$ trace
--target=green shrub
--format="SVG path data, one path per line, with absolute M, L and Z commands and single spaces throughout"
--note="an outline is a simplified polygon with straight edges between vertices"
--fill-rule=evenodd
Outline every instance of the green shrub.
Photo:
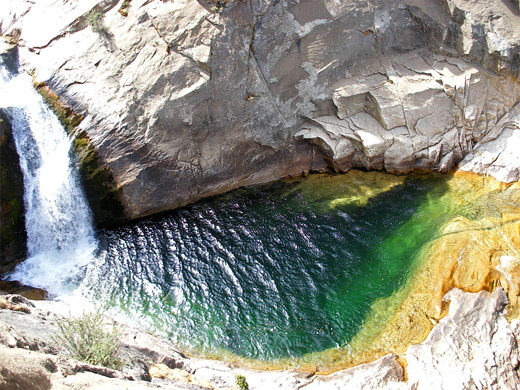
M 213 4 L 214 4 L 210 9 L 211 12 L 220 14 L 223 12 L 224 8 L 231 4 L 239 2 L 241 0 L 208 0 L 208 3 Z
M 245 376 L 241 375 L 236 375 L 235 378 L 235 382 L 239 389 L 242 390 L 249 390 L 249 387 L 246 379 Z
M 69 356 L 75 359 L 94 365 L 102 366 L 114 369 L 118 369 L 122 367 L 122 361 L 118 358 L 117 353 L 119 346 L 119 334 L 114 328 L 109 332 L 105 331 L 103 321 L 103 315 L 99 312 L 94 313 L 85 313 L 80 317 L 58 318 L 56 321 L 59 331 L 54 337 L 54 341 L 64 348 Z
M 87 15 L 86 17 L 86 21 L 88 25 L 90 25 L 93 31 L 98 33 L 102 32 L 106 32 L 107 30 L 106 26 L 104 24 L 104 14 L 100 11 L 96 9 L 92 9 Z

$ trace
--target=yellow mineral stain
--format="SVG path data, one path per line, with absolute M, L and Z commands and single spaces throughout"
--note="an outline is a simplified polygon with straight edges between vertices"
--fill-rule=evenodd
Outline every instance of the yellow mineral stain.
M 439 207 L 439 201 L 444 210 L 449 211 L 455 216 L 441 227 L 438 235 L 422 248 L 412 274 L 402 288 L 389 297 L 375 301 L 363 326 L 356 336 L 345 346 L 309 354 L 297 359 L 289 359 L 267 362 L 242 358 L 225 351 L 218 354 L 218 358 L 250 368 L 269 370 L 295 368 L 320 374 L 325 374 L 372 361 L 388 353 L 400 354 L 400 364 L 406 365 L 403 354 L 409 346 L 424 341 L 431 330 L 447 313 L 450 304 L 442 299 L 449 290 L 456 288 L 469 292 L 490 291 L 500 286 L 507 292 L 510 302 L 508 310 L 511 319 L 519 316 L 520 271 L 520 183 L 502 183 L 492 178 L 466 172 L 458 171 L 449 175 L 446 180 L 447 190 L 438 201 L 433 200 L 423 207 Z M 333 199 L 333 192 L 343 194 L 330 202 L 330 207 L 353 203 L 363 206 L 371 198 L 404 182 L 406 177 L 374 172 L 353 171 L 343 176 L 316 175 L 308 177 L 305 184 L 296 188 L 301 191 L 312 191 L 318 197 Z M 324 180 L 331 185 L 330 189 L 323 185 Z M 334 186 L 343 186 L 342 190 L 338 191 Z
M 346 174 L 340 175 L 332 175 L 324 174 L 307 176 L 300 186 L 293 187 L 289 192 L 300 191 L 304 194 L 309 193 L 316 199 L 330 199 L 328 206 L 332 208 L 349 205 L 364 206 L 372 198 L 392 189 L 396 186 L 404 183 L 406 176 L 390 174 L 378 172 L 368 172 L 353 170 Z M 337 194 L 341 194 L 340 198 Z
M 364 326 L 347 348 L 326 351 L 319 357 L 324 367 L 320 373 L 327 373 L 371 361 L 390 352 L 402 355 L 410 345 L 422 342 L 437 322 L 447 314 L 448 303 L 443 301 L 443 296 L 454 287 L 468 292 L 491 291 L 499 286 L 505 290 L 510 300 L 509 311 L 511 317 L 519 314 L 520 267 L 520 183 L 506 184 L 490 178 L 463 172 L 456 172 L 448 182 L 449 189 L 442 200 L 447 206 L 462 213 L 443 226 L 439 237 L 423 248 L 415 273 L 403 288 L 390 297 L 375 302 Z
M 213 390 L 214 388 L 208 381 L 199 379 L 195 376 L 184 370 L 178 369 L 172 369 L 162 363 L 156 364 L 154 363 L 150 365 L 149 373 L 152 378 L 157 378 L 166 379 L 174 381 L 183 383 L 187 383 L 198 387 L 207 388 Z

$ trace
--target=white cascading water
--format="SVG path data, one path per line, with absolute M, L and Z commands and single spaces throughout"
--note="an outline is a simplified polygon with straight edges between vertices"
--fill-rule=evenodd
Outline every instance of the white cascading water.
M 9 116 L 24 178 L 24 198 L 27 236 L 28 258 L 11 273 L 8 278 L 31 286 L 46 289 L 52 297 L 68 296 L 75 288 L 85 265 L 92 261 L 97 245 L 93 228 L 91 213 L 81 188 L 71 156 L 71 142 L 56 116 L 52 113 L 32 86 L 30 75 L 24 74 L 12 75 L 0 61 L 0 106 Z

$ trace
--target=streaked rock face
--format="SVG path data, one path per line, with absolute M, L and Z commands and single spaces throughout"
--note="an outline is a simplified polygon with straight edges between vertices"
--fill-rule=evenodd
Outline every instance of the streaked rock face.
M 20 167 L 19 160 L 11 127 L 7 116 L 4 111 L 0 109 L 0 219 L 0 274 L 13 267 L 16 263 L 25 258 L 27 253 L 26 244 L 26 238 L 23 195 L 23 175 Z
M 123 203 L 130 219 L 168 209 L 242 185 L 267 181 L 290 174 L 330 167 L 340 172 L 355 167 L 404 172 L 417 168 L 448 170 L 479 144 L 494 140 L 506 128 L 516 132 L 519 114 L 511 110 L 519 99 L 518 74 L 520 28 L 514 5 L 498 0 L 469 2 L 454 0 L 432 1 L 414 0 L 370 1 L 259 0 L 228 2 L 221 12 L 206 0 L 153 1 L 133 0 L 122 16 L 117 0 L 69 2 L 50 0 L 36 2 L 10 0 L 0 16 L 1 33 L 20 36 L 20 57 L 27 70 L 34 68 L 37 80 L 46 82 L 77 111 L 87 118 L 81 124 L 122 190 Z M 93 9 L 103 13 L 105 30 L 95 34 L 88 25 L 85 16 Z M 498 175 L 513 181 L 518 174 L 503 172 Z

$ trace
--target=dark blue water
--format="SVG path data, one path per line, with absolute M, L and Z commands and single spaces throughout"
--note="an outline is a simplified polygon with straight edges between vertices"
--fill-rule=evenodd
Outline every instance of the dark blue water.
M 410 177 L 390 190 L 361 201 L 348 201 L 364 195 L 357 183 L 348 184 L 348 176 L 310 181 L 287 181 L 241 190 L 174 211 L 170 214 L 144 220 L 113 230 L 103 231 L 100 238 L 103 255 L 98 266 L 88 277 L 95 298 L 122 309 L 139 324 L 163 333 L 187 350 L 209 355 L 218 355 L 229 352 L 242 356 L 266 360 L 301 356 L 307 353 L 345 345 L 360 329 L 374 300 L 391 295 L 408 277 L 418 250 L 435 235 L 443 216 L 420 216 L 420 205 L 433 196 L 437 197 L 444 192 L 443 177 Z M 420 228 L 409 222 L 415 218 L 422 222 Z

